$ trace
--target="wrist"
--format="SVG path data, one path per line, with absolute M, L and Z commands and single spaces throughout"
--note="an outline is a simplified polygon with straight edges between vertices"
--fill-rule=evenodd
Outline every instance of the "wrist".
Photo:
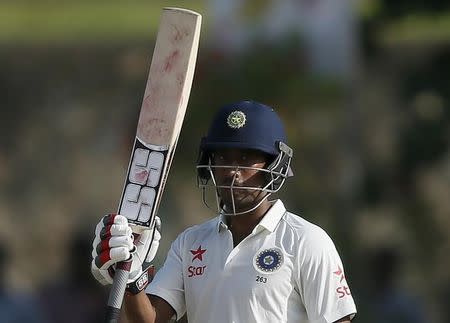
M 141 273 L 137 279 L 127 284 L 126 290 L 127 294 L 135 295 L 143 291 L 153 279 L 154 275 L 154 266 L 151 266 L 145 270 Z

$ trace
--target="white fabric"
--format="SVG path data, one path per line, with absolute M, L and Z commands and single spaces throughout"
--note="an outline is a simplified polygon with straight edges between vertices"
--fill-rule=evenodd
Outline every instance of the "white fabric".
M 217 322 L 215 323 L 279 322 L 314 323 L 333 322 L 345 316 L 356 313 L 356 308 L 345 278 L 341 261 L 332 241 L 322 229 L 297 216 L 286 211 L 281 201 L 278 200 L 249 236 L 234 248 L 231 233 L 220 217 L 190 228 L 185 231 L 173 242 L 165 263 L 147 289 L 147 293 L 156 295 L 166 300 L 175 309 L 178 319 L 186 312 L 190 323 Z M 273 259 L 281 259 L 279 268 L 271 272 L 265 272 L 256 266 L 257 257 L 261 252 L 267 256 L 260 258 L 272 266 L 277 264 Z M 271 257 L 267 252 L 268 248 L 277 251 L 281 256 Z
M 142 275 L 143 270 L 142 266 L 144 262 L 149 263 L 153 260 L 157 252 L 159 246 L 159 242 L 161 238 L 160 230 L 161 222 L 159 217 L 155 217 L 155 222 L 152 228 L 140 230 L 140 234 L 135 241 L 134 238 L 132 228 L 128 223 L 127 218 L 121 215 L 114 216 L 114 222 L 110 230 L 111 236 L 108 244 L 109 248 L 109 254 L 110 260 L 105 262 L 99 269 L 94 261 L 98 255 L 96 248 L 101 241 L 100 233 L 105 226 L 103 219 L 96 225 L 95 236 L 92 246 L 92 254 L 91 271 L 95 279 L 103 285 L 113 284 L 113 279 L 107 269 L 119 262 L 133 258 L 128 283 L 132 282 Z

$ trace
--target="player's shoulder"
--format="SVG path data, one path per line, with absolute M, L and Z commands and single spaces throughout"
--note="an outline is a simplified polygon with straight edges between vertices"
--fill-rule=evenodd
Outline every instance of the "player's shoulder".
M 182 239 L 183 240 L 202 237 L 206 237 L 206 236 L 211 234 L 215 230 L 217 230 L 218 222 L 218 217 L 216 217 L 201 223 L 191 226 L 187 228 L 181 233 L 179 234 L 178 239 Z
M 291 232 L 291 233 L 296 239 L 299 244 L 305 247 L 316 249 L 316 248 L 333 247 L 334 249 L 334 244 L 332 240 L 328 234 L 324 229 L 317 225 L 307 220 L 300 216 L 290 212 L 286 211 L 281 220 L 284 225 L 286 226 L 286 230 Z

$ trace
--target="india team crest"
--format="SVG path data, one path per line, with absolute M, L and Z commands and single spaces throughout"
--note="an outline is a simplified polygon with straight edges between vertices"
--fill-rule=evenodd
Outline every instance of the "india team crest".
M 236 111 L 231 112 L 229 116 L 227 118 L 227 122 L 228 126 L 234 129 L 236 129 L 240 128 L 244 126 L 246 122 L 246 115 L 241 111 L 236 110 Z
M 255 256 L 254 261 L 254 266 L 257 271 L 264 273 L 272 273 L 280 269 L 284 261 L 283 254 L 281 250 L 277 248 L 272 248 L 268 249 L 265 249 L 261 251 Z

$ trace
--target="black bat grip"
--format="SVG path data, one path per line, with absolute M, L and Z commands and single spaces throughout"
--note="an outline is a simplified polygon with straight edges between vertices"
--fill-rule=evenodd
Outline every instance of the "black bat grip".
M 131 258 L 129 261 L 121 262 L 117 264 L 116 269 L 114 276 L 114 280 L 109 294 L 108 305 L 106 310 L 105 323 L 117 323 L 119 320 L 121 307 L 128 279 L 132 261 L 131 262 Z

